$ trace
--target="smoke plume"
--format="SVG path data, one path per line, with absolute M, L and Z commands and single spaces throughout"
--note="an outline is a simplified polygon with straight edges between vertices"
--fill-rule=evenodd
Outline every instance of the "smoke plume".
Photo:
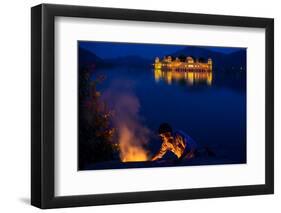
M 116 128 L 119 146 L 120 152 L 120 158 L 122 162 L 143 161 L 149 160 L 149 152 L 145 148 L 145 146 L 148 142 L 150 133 L 149 129 L 145 127 L 142 123 L 141 118 L 139 114 L 140 107 L 140 103 L 137 97 L 133 92 L 133 82 L 129 81 L 119 80 L 113 82 L 111 86 L 103 93 L 103 100 L 107 103 L 114 114 L 113 119 L 113 126 Z

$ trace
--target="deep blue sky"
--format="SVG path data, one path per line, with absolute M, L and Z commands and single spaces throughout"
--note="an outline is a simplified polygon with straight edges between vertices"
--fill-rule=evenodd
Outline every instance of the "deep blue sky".
M 174 45 L 152 44 L 144 44 L 128 43 L 106 42 L 79 41 L 79 46 L 89 50 L 94 53 L 99 57 L 104 59 L 109 58 L 113 58 L 131 55 L 137 55 L 146 58 L 153 58 L 157 56 L 161 57 L 175 52 L 187 46 L 183 45 Z M 204 47 L 204 48 L 215 51 L 223 53 L 231 53 L 236 51 L 240 48 L 222 47 Z

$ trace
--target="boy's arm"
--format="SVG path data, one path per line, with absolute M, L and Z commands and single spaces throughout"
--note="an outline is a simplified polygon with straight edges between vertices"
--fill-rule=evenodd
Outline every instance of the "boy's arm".
M 153 161 L 158 160 L 158 159 L 163 157 L 164 154 L 168 151 L 168 147 L 166 143 L 162 143 L 161 147 L 158 153 L 153 157 L 152 158 L 151 160 Z

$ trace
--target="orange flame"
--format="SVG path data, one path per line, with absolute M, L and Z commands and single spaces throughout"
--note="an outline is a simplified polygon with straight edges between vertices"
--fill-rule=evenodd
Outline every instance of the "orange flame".
M 125 162 L 136 162 L 145 161 L 149 160 L 150 156 L 149 151 L 144 148 L 148 142 L 150 133 L 149 129 L 142 124 L 142 120 L 139 114 L 140 105 L 139 101 L 137 97 L 133 92 L 133 82 L 125 80 L 115 80 L 112 84 L 103 94 L 103 98 L 108 104 L 114 113 L 114 115 L 112 118 L 112 123 L 116 129 L 119 152 L 120 161 Z
M 130 131 L 126 126 L 123 126 L 120 130 L 119 143 L 120 153 L 120 157 L 122 162 L 137 162 L 146 161 L 149 159 L 148 154 L 148 153 L 144 148 L 136 144 L 142 144 L 140 143 L 136 143 L 137 140 L 139 140 L 135 137 L 134 132 Z

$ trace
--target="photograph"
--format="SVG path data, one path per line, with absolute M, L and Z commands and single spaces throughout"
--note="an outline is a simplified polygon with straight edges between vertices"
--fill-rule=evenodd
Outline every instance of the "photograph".
M 234 10 L 220 12 L 216 10 L 224 5 L 212 2 L 212 6 L 202 3 L 199 10 L 171 2 L 169 7 L 151 1 L 146 8 L 117 5 L 71 5 L 42 3 L 31 8 L 31 40 L 31 80 L 31 109 L 30 172 L 30 205 L 43 209 L 185 200 L 219 198 L 274 194 L 274 20 L 273 16 L 280 13 L 270 11 L 264 3 L 266 17 L 254 9 L 253 5 L 240 2 L 243 8 L 252 8 L 244 13 L 237 11 L 227 3 L 223 6 Z M 20 109 L 18 95 L 6 94 L 18 104 L 5 104 L 17 108 L 12 115 Z M 252 211 L 257 198 L 248 199 L 246 210 Z M 204 212 L 219 206 L 201 205 Z M 8 80 L 5 92 L 16 84 Z M 197 203 L 189 202 L 190 209 L 198 209 Z M 220 205 L 222 212 L 229 208 L 230 204 Z M 11 50 L 11 42 L 6 42 Z M 16 80 L 21 78 L 2 78 Z M 10 121 L 14 124 L 14 120 L 9 116 Z M 240 204 L 246 200 L 242 197 Z
M 78 170 L 92 170 L 138 168 L 189 166 L 223 165 L 228 164 L 247 164 L 246 117 L 247 47 L 212 46 L 173 44 L 137 43 L 92 41 L 77 40 L 78 76 Z

